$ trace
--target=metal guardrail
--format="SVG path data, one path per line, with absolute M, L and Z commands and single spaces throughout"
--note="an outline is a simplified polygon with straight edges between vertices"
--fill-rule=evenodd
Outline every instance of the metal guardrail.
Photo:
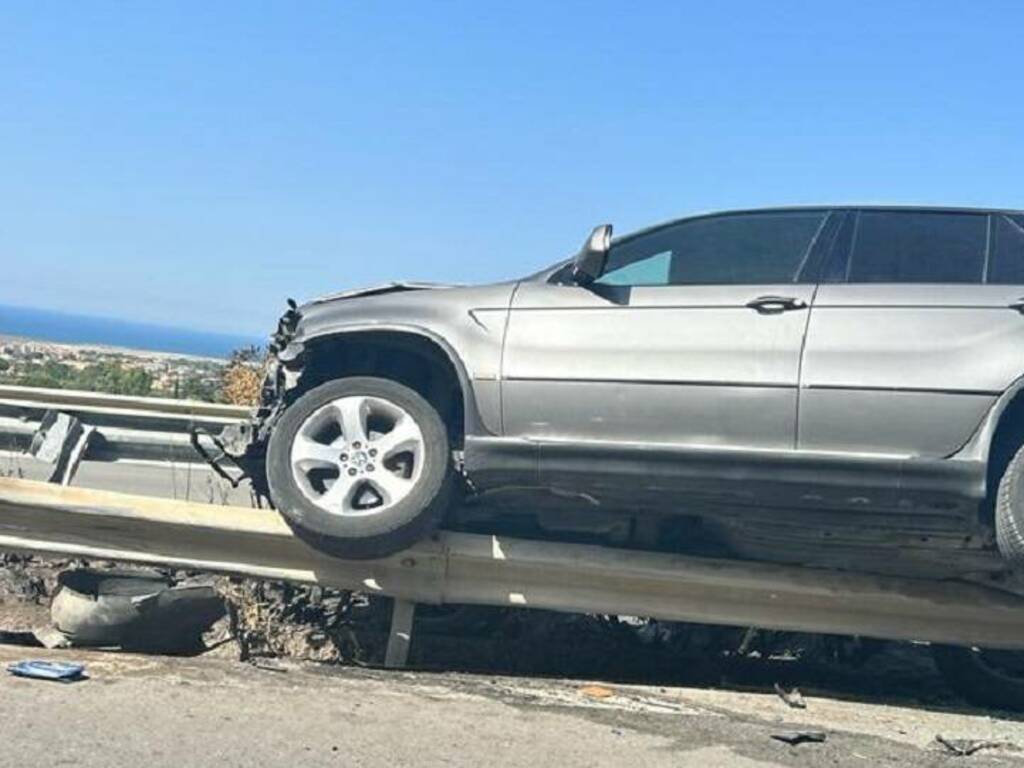
M 374 561 L 342 561 L 314 551 L 298 540 L 273 511 L 192 503 L 0 478 L 0 548 L 143 563 L 323 585 L 386 595 L 410 602 L 530 607 L 562 611 L 646 616 L 661 619 L 910 640 L 1024 650 L 1024 597 L 965 582 L 899 578 L 492 536 L 445 532 L 390 558 Z
M 201 504 L 0 478 L 0 548 L 164 565 L 376 592 L 410 602 L 509 605 L 565 611 L 636 615 L 673 620 L 981 646 L 1024 650 L 1024 597 L 968 582 L 940 582 L 612 549 L 602 547 L 446 532 L 390 559 L 351 563 L 322 555 L 300 542 L 273 511 Z M 99 439 L 89 445 L 89 459 L 143 458 L 195 461 L 186 430 L 195 425 L 214 431 L 248 416 L 248 409 L 206 403 L 0 386 L 0 449 L 27 445 L 47 410 L 67 412 L 96 428 Z
M 96 430 L 96 437 L 90 444 L 86 458 L 91 460 L 142 459 L 161 461 L 195 462 L 200 460 L 189 442 L 188 431 L 195 426 L 216 433 L 225 426 L 247 418 L 250 411 L 244 407 L 195 401 L 125 396 L 70 390 L 35 388 L 0 384 L 0 450 L 25 451 L 45 413 L 52 410 L 70 414 Z
M 0 384 L 0 402 L 21 402 L 31 405 L 55 404 L 68 409 L 88 411 L 136 413 L 141 412 L 157 414 L 166 417 L 176 416 L 217 421 L 237 420 L 245 417 L 250 412 L 247 407 L 201 401 L 151 397 L 117 395 L 75 390 L 30 387 Z

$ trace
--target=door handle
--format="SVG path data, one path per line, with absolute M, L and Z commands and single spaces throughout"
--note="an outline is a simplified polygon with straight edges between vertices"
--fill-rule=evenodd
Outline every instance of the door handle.
M 769 295 L 767 296 L 760 296 L 746 303 L 746 307 L 754 309 L 760 313 L 769 314 L 779 313 L 787 311 L 803 309 L 807 308 L 807 303 L 800 298 Z

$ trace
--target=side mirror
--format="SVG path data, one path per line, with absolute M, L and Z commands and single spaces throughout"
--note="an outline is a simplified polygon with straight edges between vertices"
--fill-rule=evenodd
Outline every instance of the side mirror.
M 609 224 L 605 224 L 595 227 L 576 256 L 573 263 L 573 280 L 580 285 L 588 285 L 598 278 L 603 274 L 609 250 L 613 227 Z

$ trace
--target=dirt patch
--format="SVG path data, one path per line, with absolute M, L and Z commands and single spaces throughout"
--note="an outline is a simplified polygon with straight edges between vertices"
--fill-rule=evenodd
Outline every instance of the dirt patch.
M 30 556 L 14 554 L 0 554 L 0 638 L 11 640 L 11 634 L 22 634 L 49 623 L 48 605 L 56 584 L 56 573 L 69 565 L 69 561 L 41 561 Z

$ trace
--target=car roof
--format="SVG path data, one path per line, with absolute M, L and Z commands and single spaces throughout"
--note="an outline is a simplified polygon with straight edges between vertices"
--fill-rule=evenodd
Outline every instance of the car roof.
M 661 222 L 615 237 L 613 242 L 623 241 L 685 221 L 729 215 L 784 212 L 860 210 L 941 213 L 997 214 L 1024 215 L 1024 210 L 1019 209 L 901 204 L 869 204 L 845 203 L 841 204 L 797 205 L 711 211 L 700 212 Z

